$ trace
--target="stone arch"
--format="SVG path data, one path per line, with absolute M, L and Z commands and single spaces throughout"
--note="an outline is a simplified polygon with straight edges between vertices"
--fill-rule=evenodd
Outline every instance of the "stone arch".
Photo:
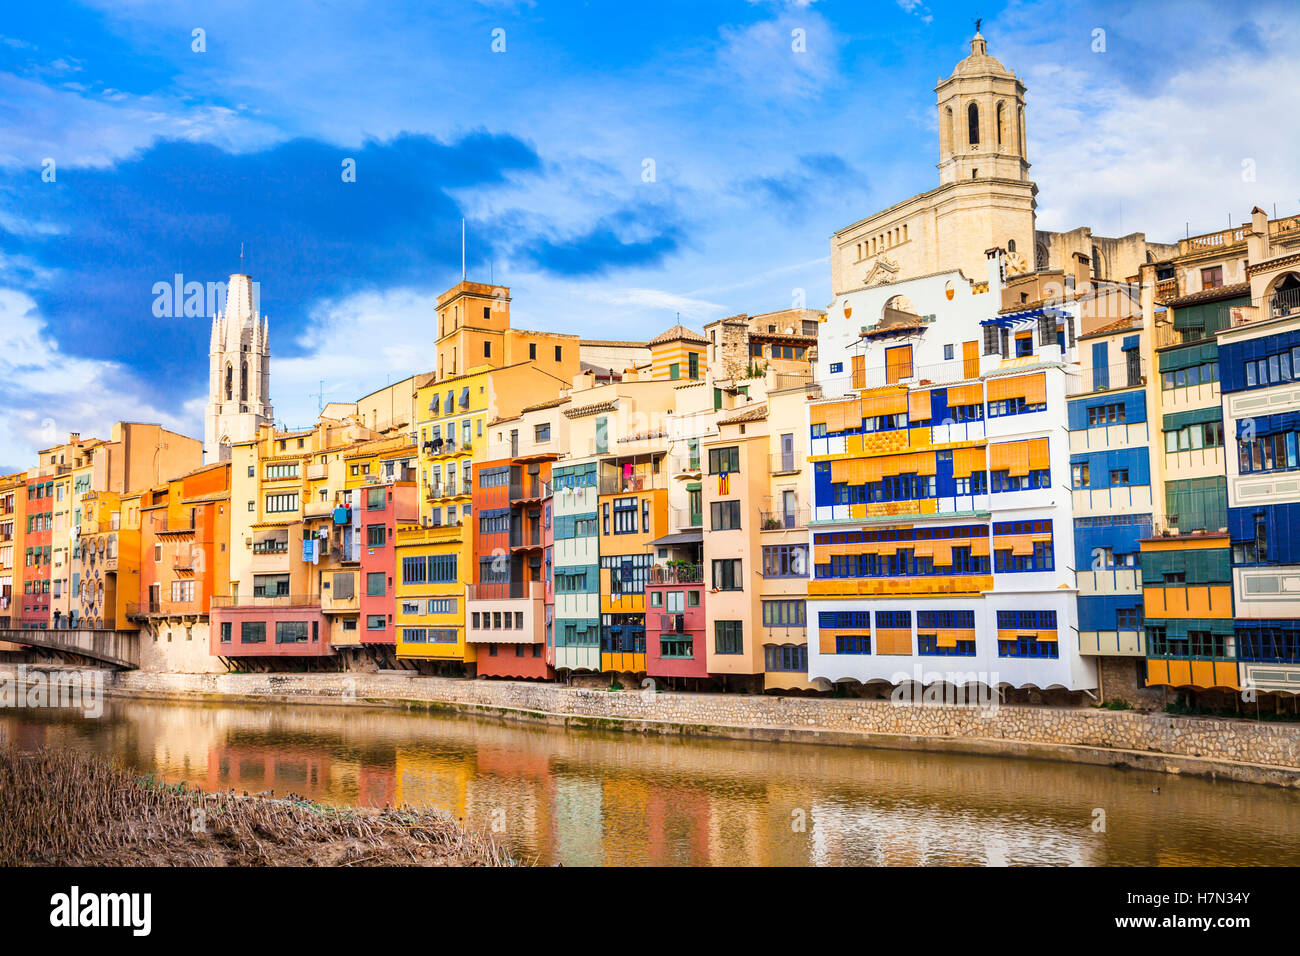
M 996 137 L 997 145 L 1000 147 L 1004 145 L 1007 139 L 1007 113 L 1004 101 L 999 101 L 996 106 L 995 121 Z
M 1294 272 L 1280 273 L 1271 283 L 1265 297 L 1268 304 L 1270 317 L 1289 314 L 1300 311 L 1300 275 Z
M 980 142 L 979 117 L 979 107 L 975 102 L 971 102 L 967 108 L 968 143 L 972 146 L 978 146 Z

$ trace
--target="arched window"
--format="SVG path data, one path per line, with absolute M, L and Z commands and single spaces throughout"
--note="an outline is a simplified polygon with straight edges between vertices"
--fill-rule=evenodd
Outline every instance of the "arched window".
M 241 362 L 241 386 L 240 390 L 242 403 L 248 401 L 248 376 L 247 361 Z
M 950 106 L 945 109 L 945 122 L 943 131 L 944 139 L 942 146 L 945 153 L 950 152 L 955 148 L 954 119 L 954 113 Z
M 1000 147 L 1004 142 L 1004 127 L 1006 122 L 1004 104 L 998 103 L 996 111 L 996 127 L 997 143 Z
M 231 400 L 233 396 L 233 367 L 229 362 L 226 369 L 225 390 L 225 396 L 226 400 Z
M 977 104 L 971 103 L 968 107 L 968 121 L 969 141 L 970 145 L 977 145 L 980 143 L 979 120 L 979 110 Z
M 1014 239 L 1008 239 L 1007 248 L 1007 252 L 1016 252 L 1016 244 Z

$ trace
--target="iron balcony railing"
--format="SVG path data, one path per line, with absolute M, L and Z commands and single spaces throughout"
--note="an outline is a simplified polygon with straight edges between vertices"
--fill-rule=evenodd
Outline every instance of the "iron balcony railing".
M 251 596 L 244 595 L 236 596 L 213 595 L 211 599 L 211 608 L 269 607 L 307 607 L 320 605 L 320 595 L 286 594 L 263 595 L 255 594 Z
M 783 530 L 803 528 L 807 526 L 809 515 L 809 509 L 803 509 L 768 511 L 760 511 L 760 530 Z
M 689 564 L 677 563 L 675 564 L 656 564 L 651 567 L 651 584 L 696 584 L 703 583 L 703 567 L 698 564 Z
M 509 542 L 511 547 L 540 547 L 543 543 L 543 538 L 540 519 L 529 527 L 525 527 L 520 524 L 512 524 L 510 529 Z
M 664 473 L 659 473 L 607 476 L 600 477 L 599 494 L 607 494 L 631 493 L 648 490 L 662 489 L 667 487 Z
M 526 477 L 519 480 L 511 481 L 509 485 L 509 499 L 516 500 L 542 499 L 551 496 L 551 483 L 534 477 Z
M 770 455 L 770 474 L 779 474 L 793 473 L 802 470 L 804 460 L 793 452 L 786 453 L 779 452 Z
M 494 600 L 543 600 L 545 595 L 545 583 L 541 581 L 509 581 L 480 583 L 467 586 L 467 601 Z

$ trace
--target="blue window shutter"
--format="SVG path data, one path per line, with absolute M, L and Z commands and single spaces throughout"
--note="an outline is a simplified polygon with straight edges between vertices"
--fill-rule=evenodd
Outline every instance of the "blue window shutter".
M 1107 342 L 1095 343 L 1092 348 L 1093 370 L 1093 384 L 1094 390 L 1109 387 L 1109 373 L 1107 353 Z

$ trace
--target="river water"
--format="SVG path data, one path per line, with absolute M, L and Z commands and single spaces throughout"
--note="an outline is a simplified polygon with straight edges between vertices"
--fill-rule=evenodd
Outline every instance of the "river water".
M 21 748 L 68 747 L 112 757 L 135 770 L 209 790 L 291 793 L 329 804 L 379 806 L 401 803 L 445 809 L 471 826 L 496 829 L 520 858 L 544 864 L 608 865 L 1004 865 L 1300 865 L 1300 795 L 1278 788 L 1046 761 L 757 742 L 649 737 L 613 732 L 563 730 L 465 717 L 432 716 L 396 710 L 293 705 L 183 703 L 110 699 L 97 720 L 66 710 L 0 710 L 0 734 Z

